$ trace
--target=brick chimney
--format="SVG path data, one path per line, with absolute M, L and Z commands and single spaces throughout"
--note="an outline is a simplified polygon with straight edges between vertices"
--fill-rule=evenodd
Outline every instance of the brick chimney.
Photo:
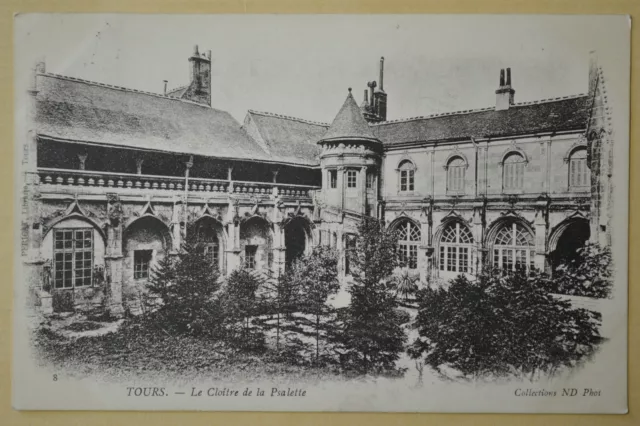
M 384 57 L 380 57 L 379 80 L 379 85 L 377 90 L 373 94 L 374 99 L 372 99 L 372 102 L 375 107 L 375 112 L 379 119 L 379 121 L 386 121 L 387 117 L 387 95 L 385 91 L 383 86 L 384 70 Z
M 500 69 L 500 76 L 499 87 L 496 91 L 496 110 L 507 110 L 510 106 L 514 104 L 514 98 L 515 90 L 511 86 L 511 72 L 510 68 L 506 68 L 506 80 L 505 77 L 505 69 Z
M 211 53 L 210 49 L 206 54 L 200 54 L 197 45 L 195 45 L 193 55 L 189 58 L 190 70 L 190 78 L 191 80 L 187 90 L 181 98 L 186 99 L 202 104 L 211 105 Z

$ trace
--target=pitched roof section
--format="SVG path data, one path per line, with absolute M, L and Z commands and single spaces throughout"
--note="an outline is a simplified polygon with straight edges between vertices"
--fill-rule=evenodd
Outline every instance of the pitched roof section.
M 343 105 L 327 131 L 322 137 L 320 141 L 335 140 L 349 140 L 358 139 L 379 142 L 371 130 L 369 125 L 365 119 L 352 94 L 349 88 L 349 93 Z
M 588 104 L 586 94 L 577 96 L 511 105 L 507 110 L 497 111 L 493 108 L 458 112 L 371 124 L 372 133 L 387 146 L 417 141 L 438 141 L 490 137 L 512 136 L 544 132 L 580 130 L 585 128 L 588 115 Z
M 305 165 L 319 165 L 318 156 L 320 152 L 320 148 L 316 143 L 330 126 L 326 123 L 314 122 L 302 119 L 270 113 L 249 110 L 244 122 L 244 126 L 248 133 L 262 145 L 271 156 L 283 162 L 299 163 Z
M 67 140 L 79 141 L 212 157 L 264 161 L 274 161 L 241 127 L 229 113 L 194 103 L 160 95 L 112 86 L 51 74 L 38 74 L 37 112 L 37 127 L 40 135 Z

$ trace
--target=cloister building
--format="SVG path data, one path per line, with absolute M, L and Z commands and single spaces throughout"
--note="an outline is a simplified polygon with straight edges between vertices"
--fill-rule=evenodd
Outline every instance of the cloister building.
M 31 288 L 31 302 L 43 311 L 101 307 L 118 316 L 126 309 L 135 310 L 156 262 L 179 251 L 187 229 L 196 230 L 206 242 L 205 254 L 224 275 L 237 268 L 279 271 L 315 245 L 332 245 L 340 254 L 340 274 L 346 280 L 350 273 L 346 250 L 353 243 L 358 223 L 363 216 L 377 217 L 398 231 L 398 252 L 402 265 L 427 285 L 464 273 L 473 275 L 486 264 L 505 269 L 534 268 L 550 270 L 589 239 L 609 245 L 611 154 L 612 134 L 602 71 L 593 60 L 589 72 L 589 91 L 585 94 L 517 104 L 510 69 L 500 71 L 495 103 L 485 108 L 388 121 L 382 58 L 377 81 L 368 82 L 359 106 L 350 90 L 331 124 L 250 110 L 241 125 L 227 112 L 212 107 L 211 82 L 211 51 L 201 54 L 196 47 L 189 59 L 191 72 L 189 85 L 159 94 L 124 88 L 46 72 L 44 62 L 36 65 L 30 87 L 27 132 L 19 135 L 23 149 L 23 187 L 21 233 L 24 283 Z

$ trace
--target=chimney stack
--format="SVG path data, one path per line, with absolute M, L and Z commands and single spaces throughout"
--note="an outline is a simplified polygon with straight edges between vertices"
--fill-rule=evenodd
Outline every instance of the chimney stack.
M 383 85 L 384 69 L 384 57 L 381 57 L 380 60 L 379 79 L 379 89 L 380 91 L 384 91 Z
M 211 105 L 211 52 L 210 50 L 200 55 L 198 45 L 194 45 L 193 53 L 189 60 L 190 66 L 191 80 L 187 89 L 181 98 L 187 99 L 200 104 Z
M 505 69 L 500 69 L 500 85 L 496 92 L 496 111 L 504 110 L 508 110 L 510 106 L 514 104 L 514 98 L 515 90 L 511 86 L 511 72 L 510 68 L 506 68 L 506 82 L 505 79 Z

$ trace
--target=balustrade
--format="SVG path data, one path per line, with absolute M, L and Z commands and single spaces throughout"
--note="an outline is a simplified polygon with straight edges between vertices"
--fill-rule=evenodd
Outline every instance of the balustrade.
M 38 168 L 39 183 L 43 185 L 52 185 L 114 188 L 140 190 L 180 191 L 184 192 L 185 178 L 180 177 L 104 172 L 95 172 L 83 170 L 74 170 L 43 168 Z M 219 180 L 214 179 L 194 178 L 189 178 L 187 192 L 224 193 L 232 192 L 239 195 L 256 196 L 278 196 L 286 198 L 310 198 L 318 187 L 302 185 L 259 182 Z

